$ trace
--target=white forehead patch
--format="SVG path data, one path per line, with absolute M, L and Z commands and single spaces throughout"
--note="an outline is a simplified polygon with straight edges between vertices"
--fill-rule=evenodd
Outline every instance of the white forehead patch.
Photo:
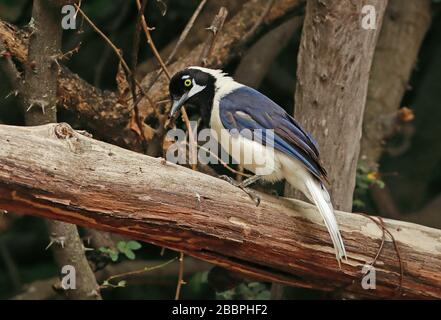
M 216 80 L 215 85 L 216 89 L 215 99 L 219 99 L 229 93 L 238 88 L 243 86 L 243 85 L 235 81 L 229 76 L 221 70 L 210 69 L 196 66 L 192 66 L 188 69 L 195 69 L 209 74 L 213 76 Z
M 188 75 L 184 75 L 183 74 L 182 79 L 187 79 L 191 77 Z

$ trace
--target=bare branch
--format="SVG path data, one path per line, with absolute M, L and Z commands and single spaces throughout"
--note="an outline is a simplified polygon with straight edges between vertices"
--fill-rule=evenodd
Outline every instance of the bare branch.
M 206 29 L 211 32 L 209 38 L 205 42 L 203 47 L 201 51 L 201 56 L 199 62 L 203 66 L 207 66 L 208 62 L 208 58 L 212 55 L 215 43 L 218 36 L 222 29 L 228 14 L 226 7 L 221 7 L 218 13 L 213 20 L 211 26 Z
M 92 29 L 100 35 L 103 39 L 112 49 L 118 57 L 122 65 L 129 76 L 133 76 L 132 72 L 124 58 L 122 54 L 120 49 L 116 47 L 110 39 L 96 26 L 82 10 L 79 5 L 75 4 L 74 5 L 77 10 L 83 17 L 86 21 L 92 28 Z M 136 82 L 141 91 L 142 91 L 142 89 L 141 85 L 137 82 Z
M 183 252 L 180 252 L 179 263 L 178 279 L 177 284 L 175 296 L 175 300 L 179 300 L 181 288 L 184 283 L 183 279 L 184 273 L 184 256 Z

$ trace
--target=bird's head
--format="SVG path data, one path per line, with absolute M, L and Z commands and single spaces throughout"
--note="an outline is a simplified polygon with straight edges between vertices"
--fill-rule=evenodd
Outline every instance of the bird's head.
M 175 74 L 172 78 L 169 85 L 169 90 L 172 101 L 172 106 L 169 116 L 174 117 L 180 110 L 184 104 L 189 104 L 200 108 L 202 112 L 207 109 L 211 108 L 216 89 L 216 83 L 223 75 L 222 71 L 198 67 L 189 67 Z

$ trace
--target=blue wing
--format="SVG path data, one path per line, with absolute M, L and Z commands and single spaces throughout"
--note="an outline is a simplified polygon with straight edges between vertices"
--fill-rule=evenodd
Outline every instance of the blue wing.
M 319 152 L 317 144 L 311 136 L 282 108 L 263 94 L 249 87 L 244 86 L 223 97 L 220 101 L 220 118 L 223 125 L 226 129 L 231 130 L 235 129 L 240 132 L 245 129 L 248 129 L 252 132 L 262 132 L 262 135 L 244 136 L 247 138 L 256 140 L 265 145 L 270 141 L 274 143 L 274 148 L 283 153 L 300 161 L 313 175 L 322 180 L 326 180 L 326 171 L 322 166 L 319 159 Z M 273 129 L 273 139 L 270 140 L 265 134 L 265 129 Z

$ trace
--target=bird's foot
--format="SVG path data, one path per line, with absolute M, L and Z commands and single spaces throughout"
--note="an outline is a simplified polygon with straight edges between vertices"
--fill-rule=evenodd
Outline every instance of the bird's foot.
M 234 186 L 239 187 L 240 183 L 235 180 L 234 179 L 227 175 L 222 175 L 217 178 L 219 178 L 223 180 L 228 182 Z
M 261 199 L 259 195 L 253 191 L 249 190 L 251 189 L 244 188 L 240 188 L 255 202 L 257 208 L 260 204 Z
M 241 189 L 255 202 L 257 208 L 257 206 L 259 206 L 261 200 L 259 195 L 257 194 L 253 191 L 245 187 L 244 183 L 240 183 L 235 180 L 229 176 L 225 175 L 220 175 L 219 178 L 228 182 L 234 186 L 237 187 Z

